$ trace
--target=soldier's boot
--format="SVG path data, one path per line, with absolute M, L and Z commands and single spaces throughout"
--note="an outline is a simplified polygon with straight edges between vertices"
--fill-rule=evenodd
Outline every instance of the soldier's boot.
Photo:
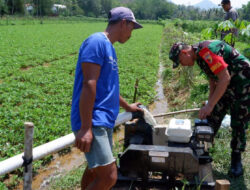
M 239 176 L 243 175 L 243 168 L 241 160 L 241 152 L 234 152 L 234 150 L 231 154 L 231 166 L 230 171 L 231 175 L 235 177 L 239 177 Z

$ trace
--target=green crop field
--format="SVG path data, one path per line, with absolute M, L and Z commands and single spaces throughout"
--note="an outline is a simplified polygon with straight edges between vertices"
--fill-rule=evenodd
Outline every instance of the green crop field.
M 83 40 L 92 33 L 100 31 L 104 31 L 107 23 L 103 22 L 77 22 L 53 23 L 47 24 L 45 22 L 42 24 L 12 25 L 4 26 L 0 26 L 0 130 L 0 161 L 17 154 L 23 151 L 24 132 L 23 125 L 24 121 L 29 121 L 33 122 L 35 126 L 34 137 L 34 146 L 37 146 L 67 134 L 71 132 L 70 119 L 71 100 L 74 78 L 75 67 L 78 54 L 78 50 Z M 125 44 L 114 44 L 117 51 L 120 79 L 121 94 L 132 104 L 134 86 L 136 78 L 140 79 L 138 96 L 140 101 L 145 104 L 150 103 L 154 97 L 154 85 L 157 79 L 159 50 L 162 30 L 162 26 L 158 25 L 145 24 L 142 30 L 134 31 L 130 40 Z
M 41 145 L 71 132 L 70 121 L 71 98 L 73 87 L 75 69 L 79 48 L 83 40 L 92 33 L 104 30 L 107 23 L 103 20 L 96 20 L 90 21 L 45 19 L 41 21 L 37 20 L 4 20 L 0 20 L 0 138 L 0 162 L 23 151 L 24 131 L 24 121 L 30 121 L 35 124 L 34 139 L 34 146 Z M 157 78 L 159 61 L 166 67 L 163 73 L 165 94 L 168 100 L 169 110 L 177 110 L 202 106 L 202 102 L 207 100 L 208 93 L 207 80 L 205 76 L 200 74 L 198 67 L 191 69 L 172 69 L 172 63 L 168 58 L 168 53 L 172 44 L 177 41 L 183 41 L 191 44 L 202 40 L 200 31 L 214 22 L 193 21 L 167 20 L 164 27 L 153 23 L 145 23 L 143 29 L 134 31 L 130 40 L 124 44 L 117 43 L 114 45 L 117 53 L 120 77 L 121 95 L 131 103 L 133 99 L 135 80 L 139 79 L 138 101 L 146 105 L 154 101 L 154 88 Z M 223 178 L 231 180 L 231 187 L 249 188 L 249 150 L 244 155 L 244 161 L 245 175 L 239 179 L 233 179 L 227 176 L 230 154 L 229 142 L 230 130 L 221 130 L 219 134 L 215 139 L 216 145 L 211 152 L 214 159 L 213 167 L 216 179 Z M 6 185 L 2 183 L 9 176 L 0 176 L 0 189 L 12 188 L 18 183 L 16 179 L 21 170 L 12 173 L 12 181 Z M 250 46 L 247 40 L 236 41 L 236 48 L 242 51 Z M 43 161 L 35 161 L 33 167 L 38 168 Z M 59 181 L 64 181 L 60 177 Z M 78 175 L 77 182 L 80 180 Z

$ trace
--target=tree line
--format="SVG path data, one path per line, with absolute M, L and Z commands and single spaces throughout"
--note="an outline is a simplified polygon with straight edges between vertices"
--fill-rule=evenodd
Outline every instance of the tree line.
M 35 16 L 49 16 L 53 15 L 52 8 L 53 4 L 61 4 L 66 6 L 66 9 L 58 9 L 57 15 L 70 16 L 77 16 L 81 15 L 91 17 L 107 17 L 109 10 L 113 7 L 120 6 L 124 6 L 128 7 L 132 9 L 134 13 L 136 18 L 141 19 L 147 20 L 168 19 L 175 18 L 195 20 L 221 20 L 224 16 L 223 8 L 204 10 L 190 6 L 176 5 L 168 1 L 164 0 L 0 0 L 0 16 L 9 15 L 23 15 L 27 14 Z M 241 19 L 250 20 L 250 1 L 248 4 L 243 6 L 242 8 L 238 10 Z

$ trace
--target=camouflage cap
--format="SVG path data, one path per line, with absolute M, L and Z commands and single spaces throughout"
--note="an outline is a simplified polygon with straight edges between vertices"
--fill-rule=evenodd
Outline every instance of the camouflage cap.
M 182 42 L 178 42 L 174 44 L 173 45 L 169 53 L 169 60 L 170 58 L 173 62 L 173 68 L 174 68 L 178 67 L 179 63 L 179 55 L 181 51 L 184 48 L 182 47 L 188 45 Z

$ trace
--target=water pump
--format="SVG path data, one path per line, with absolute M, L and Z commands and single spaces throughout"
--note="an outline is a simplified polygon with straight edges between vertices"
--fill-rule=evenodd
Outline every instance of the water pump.
M 157 125 L 153 126 L 145 121 L 144 117 L 139 117 L 136 121 L 125 124 L 124 152 L 119 155 L 118 171 L 119 175 L 118 182 L 114 189 L 124 182 L 131 182 L 147 189 L 150 185 L 155 188 L 158 185 L 163 185 L 164 187 L 178 184 L 183 185 L 182 183 L 183 179 L 188 180 L 190 185 L 201 185 L 213 188 L 215 184 L 212 176 L 207 177 L 207 179 L 203 179 L 208 172 L 200 171 L 205 167 L 209 166 L 211 171 L 211 166 L 212 159 L 209 154 L 208 145 L 213 142 L 214 134 L 213 130 L 206 120 L 195 120 L 193 126 L 191 126 L 191 121 L 187 119 L 171 119 L 169 125 Z M 177 179 L 181 176 L 181 180 Z M 209 174 L 212 175 L 212 170 Z

